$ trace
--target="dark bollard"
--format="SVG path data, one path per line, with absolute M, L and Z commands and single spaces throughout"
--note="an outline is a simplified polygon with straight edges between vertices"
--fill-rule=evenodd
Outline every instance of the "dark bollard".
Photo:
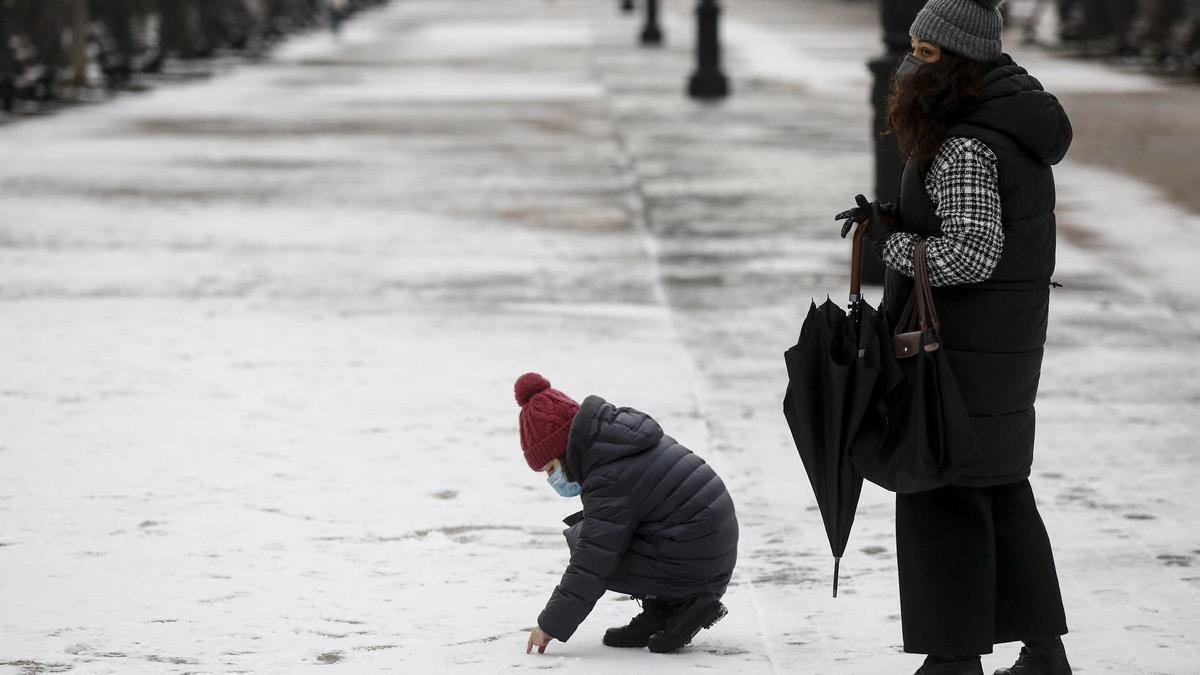
M 635 6 L 633 0 L 622 0 L 621 5 L 621 10 L 627 14 L 631 13 L 635 10 Z
M 663 41 L 663 35 L 659 23 L 658 0 L 646 0 L 646 21 L 641 36 L 641 42 L 645 45 L 661 45 Z
M 11 41 L 12 27 L 15 22 L 6 16 L 0 23 L 0 111 L 9 112 L 13 109 L 15 96 L 15 80 L 17 73 L 16 55 L 11 52 Z M 9 9 L 4 0 L 0 0 L 0 6 Z
M 884 52 L 867 63 L 874 77 L 872 97 L 874 112 L 873 136 L 875 141 L 875 192 L 879 201 L 894 202 L 898 199 L 901 175 L 904 162 L 894 137 L 882 135 L 886 127 L 887 105 L 893 72 L 903 58 L 911 49 L 909 29 L 917 14 L 925 4 L 925 0 L 893 0 L 880 3 L 883 33 Z M 883 282 L 884 266 L 869 246 L 871 253 L 864 257 L 862 278 L 865 283 L 878 284 Z
M 691 97 L 700 99 L 709 100 L 724 98 L 729 95 L 729 84 L 727 78 L 721 69 L 720 60 L 719 23 L 721 10 L 715 0 L 700 0 L 696 9 L 697 27 L 697 46 L 696 50 L 697 68 L 690 78 L 688 92 Z

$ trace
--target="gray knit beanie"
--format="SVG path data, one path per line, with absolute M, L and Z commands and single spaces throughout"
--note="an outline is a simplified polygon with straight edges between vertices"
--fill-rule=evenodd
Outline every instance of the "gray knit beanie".
M 910 29 L 910 36 L 933 43 L 956 54 L 976 61 L 989 62 L 1001 56 L 1001 41 L 1002 17 L 998 7 L 1002 0 L 929 0 L 918 14 Z

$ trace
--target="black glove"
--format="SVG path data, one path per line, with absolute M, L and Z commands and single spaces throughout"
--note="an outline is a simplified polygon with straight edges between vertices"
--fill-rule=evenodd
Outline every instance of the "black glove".
M 867 227 L 865 238 L 871 241 L 880 242 L 885 240 L 898 229 L 898 217 L 895 204 L 890 203 L 868 202 L 864 196 L 860 194 L 855 197 L 857 207 L 840 213 L 835 216 L 835 220 L 844 220 L 841 232 L 841 236 L 845 239 L 854 223 L 862 223 Z

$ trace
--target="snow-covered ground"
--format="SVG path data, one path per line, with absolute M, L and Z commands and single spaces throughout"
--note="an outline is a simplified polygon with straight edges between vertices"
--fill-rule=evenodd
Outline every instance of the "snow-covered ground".
M 842 598 L 829 598 L 830 561 L 820 522 L 780 412 L 782 357 L 812 296 L 843 293 L 848 254 L 829 216 L 871 183 L 865 58 L 879 48 L 872 6 L 819 0 L 727 2 L 726 54 L 735 96 L 719 106 L 695 104 L 680 94 L 691 65 L 689 3 L 668 3 L 666 49 L 637 49 L 636 23 L 607 2 L 531 0 L 401 0 L 349 23 L 340 45 L 321 34 L 292 40 L 269 61 L 216 78 L 0 128 L 0 365 L 0 673 L 307 672 L 503 672 L 567 668 L 580 673 L 714 672 L 896 673 L 914 671 L 920 659 L 901 654 L 889 494 L 867 487 L 843 568 Z M 1068 161 L 1058 172 L 1062 231 L 1052 329 L 1043 378 L 1035 487 L 1056 548 L 1072 632 L 1065 640 L 1078 672 L 1189 674 L 1200 660 L 1199 500 L 1200 300 L 1195 269 L 1200 220 L 1133 178 Z M 676 656 L 605 649 L 598 637 L 637 611 L 626 599 L 606 597 L 571 642 L 526 656 L 525 637 L 567 560 L 557 520 L 572 511 L 520 458 L 511 383 L 524 370 L 539 370 L 577 399 L 591 392 L 647 411 L 718 468 L 733 492 L 743 526 L 740 567 L 726 599 L 731 615 Z M 1161 86 L 1152 80 L 1033 52 L 1016 54 L 1050 87 L 1124 92 Z M 989 669 L 1012 661 L 1015 645 L 984 659 Z

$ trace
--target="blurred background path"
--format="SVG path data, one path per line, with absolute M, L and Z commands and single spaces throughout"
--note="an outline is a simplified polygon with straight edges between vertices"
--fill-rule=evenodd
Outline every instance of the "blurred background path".
M 663 49 L 636 47 L 637 20 L 617 13 L 616 3 L 536 0 L 398 0 L 347 23 L 339 44 L 322 34 L 292 39 L 262 63 L 222 76 L 0 128 L 0 346 L 0 476 L 0 672 L 295 672 L 332 667 L 351 672 L 495 672 L 567 668 L 588 673 L 709 670 L 723 672 L 893 673 L 914 671 L 920 659 L 901 654 L 890 495 L 867 486 L 843 569 L 842 598 L 830 599 L 831 561 L 812 498 L 782 417 L 783 351 L 794 340 L 810 298 L 843 297 L 849 254 L 830 216 L 873 183 L 866 58 L 879 49 L 873 7 L 823 0 L 739 0 L 726 8 L 723 44 L 734 96 L 715 106 L 686 99 L 693 26 L 688 3 L 666 3 Z M 1075 154 L 1059 169 L 1060 261 L 1043 382 L 1034 487 L 1056 547 L 1072 631 L 1066 642 L 1079 673 L 1187 673 L 1200 659 L 1200 505 L 1195 445 L 1200 433 L 1200 301 L 1195 268 L 1200 222 L 1187 189 L 1113 158 L 1117 146 L 1196 143 L 1187 115 L 1164 113 L 1133 131 L 1108 131 L 1125 109 L 1164 97 L 1195 104 L 1196 90 L 1018 48 L 1015 56 L 1063 98 L 1078 127 Z M 726 600 L 732 614 L 683 653 L 662 657 L 601 647 L 602 630 L 636 614 L 634 603 L 606 597 L 571 642 L 527 657 L 524 639 L 567 560 L 557 520 L 572 511 L 520 459 L 512 381 L 533 369 L 579 400 L 590 392 L 646 411 L 715 466 L 732 489 L 744 531 L 740 567 Z M 984 660 L 988 669 L 1012 663 L 1015 644 Z

